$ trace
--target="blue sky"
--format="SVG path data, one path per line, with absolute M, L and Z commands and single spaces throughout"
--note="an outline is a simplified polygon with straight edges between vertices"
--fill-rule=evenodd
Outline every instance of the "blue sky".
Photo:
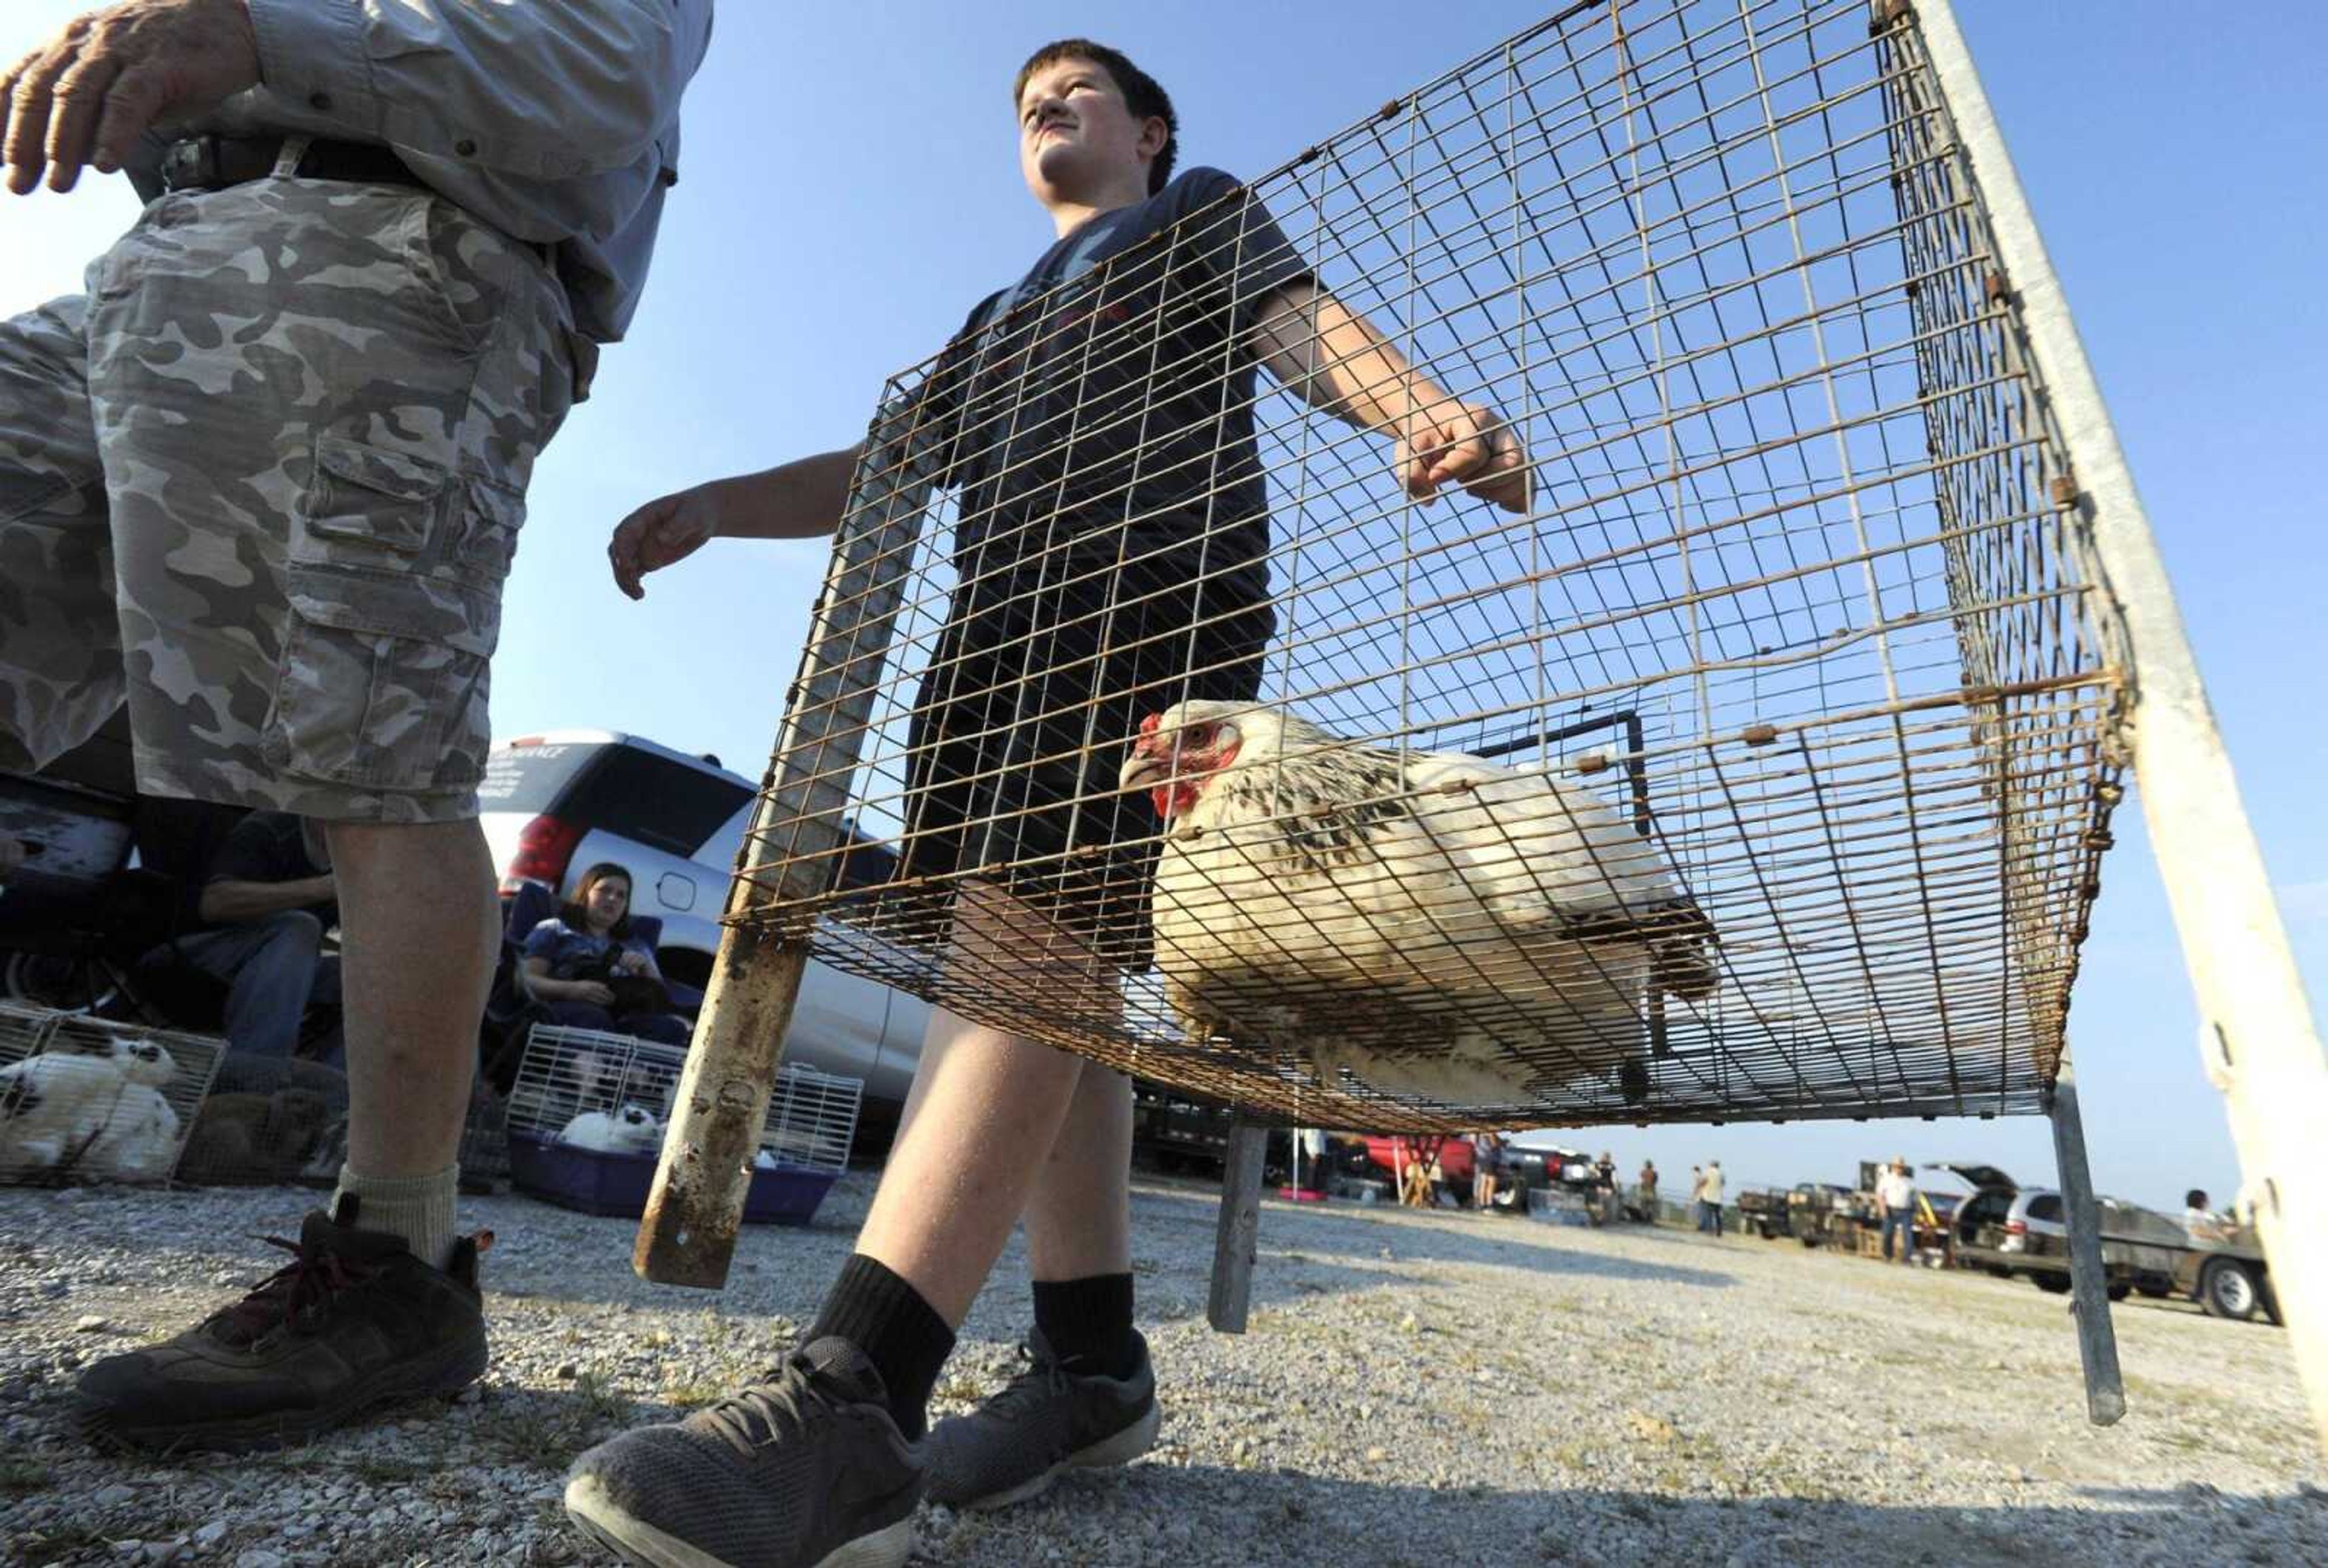
M 647 299 L 628 343 L 608 350 L 599 389 L 540 465 L 496 668 L 496 728 L 504 735 L 577 724 L 632 729 L 757 774 L 795 661 L 823 552 L 808 545 L 720 545 L 629 605 L 605 577 L 605 533 L 628 507 L 670 488 L 853 441 L 886 375 L 930 353 L 979 296 L 1018 274 L 1052 232 L 1018 180 L 1007 93 L 1018 61 L 1049 37 L 1082 33 L 1122 46 L 1169 87 L 1182 113 L 1184 160 L 1256 174 L 1538 16 L 1535 6 L 1346 1 L 1324 26 L 1311 6 L 1014 4 L 1000 27 L 993 9 L 910 0 L 817 11 L 730 0 L 687 109 L 688 154 Z M 2328 564 L 2317 473 L 2328 316 L 2318 290 L 2328 195 L 2317 162 L 2328 141 L 2328 12 L 2276 6 L 2270 25 L 2192 26 L 2190 7 L 2147 0 L 2101 5 L 1961 0 L 1960 13 L 2158 532 L 2314 994 L 2328 983 L 2328 840 L 2311 801 L 2328 754 L 2300 710 L 2323 648 L 2318 598 Z M 2237 1179 L 2220 1103 L 2198 1069 L 2195 1010 L 2136 812 L 2123 812 L 2070 1018 L 2098 1178 L 2105 1189 L 2164 1204 L 2195 1183 L 2227 1197 Z M 2051 1178 L 2044 1123 L 2022 1122 L 1586 1131 L 1573 1140 L 1676 1171 L 1712 1156 L 1745 1179 L 1845 1178 L 1861 1157 L 1983 1158 L 2037 1182 Z M 14 311 L 66 290 L 135 211 L 122 183 L 93 180 L 74 196 L 0 203 L 0 309 Z M 13 56 L 84 8 L 84 0 L 16 0 L 0 18 L 0 51 Z

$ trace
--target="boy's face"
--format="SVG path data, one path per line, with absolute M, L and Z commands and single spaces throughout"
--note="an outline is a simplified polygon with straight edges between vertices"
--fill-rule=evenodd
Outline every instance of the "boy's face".
M 1084 199 L 1130 176 L 1137 180 L 1144 194 L 1147 164 L 1162 148 L 1168 133 L 1162 118 L 1136 119 L 1110 73 L 1095 62 L 1071 57 L 1047 65 L 1029 79 L 1018 102 L 1021 168 L 1030 192 L 1047 206 Z

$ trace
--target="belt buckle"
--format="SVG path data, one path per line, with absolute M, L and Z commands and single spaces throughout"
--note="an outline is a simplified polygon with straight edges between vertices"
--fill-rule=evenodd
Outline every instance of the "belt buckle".
M 172 193 L 190 189 L 211 190 L 218 187 L 220 177 L 219 138 L 208 134 L 175 141 L 164 149 L 159 174 L 164 189 Z

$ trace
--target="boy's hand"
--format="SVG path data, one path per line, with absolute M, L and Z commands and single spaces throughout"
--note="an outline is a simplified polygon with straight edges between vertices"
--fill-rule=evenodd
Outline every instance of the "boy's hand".
M 686 558 L 720 532 L 719 507 L 702 485 L 654 500 L 634 512 L 616 526 L 607 549 L 612 574 L 620 590 L 634 600 L 643 598 L 643 577 Z
M 259 83 L 261 62 L 246 0 L 128 0 L 73 21 L 0 75 L 0 117 L 5 118 L 6 188 L 20 196 L 35 189 L 46 167 L 52 191 L 70 191 L 85 164 L 108 174 L 119 168 L 143 133 L 158 118 L 187 117 Z
M 1495 410 L 1450 399 L 1413 412 L 1395 445 L 1394 461 L 1410 496 L 1428 501 L 1444 483 L 1456 482 L 1467 492 L 1516 513 L 1527 512 L 1532 496 L 1527 456 L 1507 423 Z

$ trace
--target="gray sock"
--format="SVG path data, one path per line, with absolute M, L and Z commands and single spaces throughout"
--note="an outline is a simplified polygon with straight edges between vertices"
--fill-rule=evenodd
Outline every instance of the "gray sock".
M 411 1178 L 385 1178 L 361 1176 L 350 1165 L 343 1165 L 331 1207 L 336 1214 L 340 1194 L 353 1195 L 358 1200 L 357 1228 L 399 1235 L 419 1260 L 440 1270 L 447 1265 L 456 1238 L 455 1219 L 458 1167 L 455 1164 L 436 1174 Z

